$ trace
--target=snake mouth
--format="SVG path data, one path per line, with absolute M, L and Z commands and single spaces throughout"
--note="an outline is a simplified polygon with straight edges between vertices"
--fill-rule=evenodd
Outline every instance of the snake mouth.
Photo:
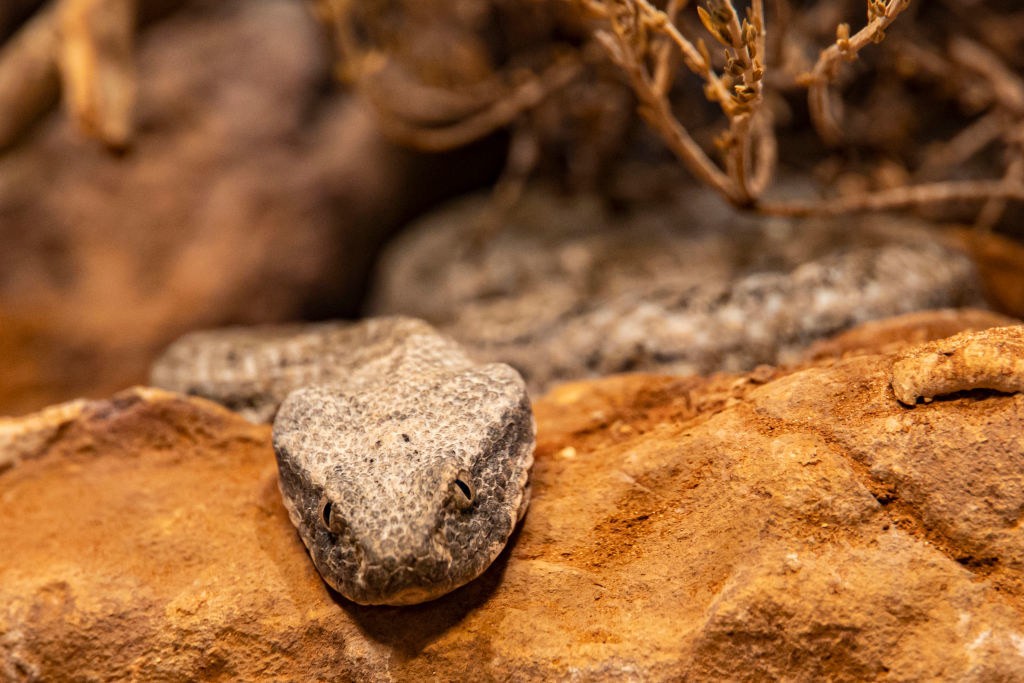
M 450 586 L 430 586 L 410 585 L 404 588 L 382 595 L 371 594 L 367 592 L 364 596 L 349 598 L 360 605 L 376 605 L 401 606 L 417 604 L 432 600 L 450 592 Z
M 352 581 L 347 582 L 346 590 L 341 592 L 356 603 L 367 605 L 406 605 L 419 603 L 436 598 L 450 591 L 453 587 L 451 577 L 439 567 L 435 561 L 422 559 L 412 563 L 398 563 L 393 561 L 364 565 L 356 575 Z
M 453 588 L 451 551 L 446 545 L 440 528 L 436 528 L 418 541 L 409 542 L 408 537 L 384 538 L 376 535 L 359 537 L 346 527 L 344 536 L 322 538 L 324 542 L 311 544 L 310 548 L 315 564 L 327 583 L 346 598 L 358 604 L 369 605 L 405 605 L 419 603 L 439 597 Z

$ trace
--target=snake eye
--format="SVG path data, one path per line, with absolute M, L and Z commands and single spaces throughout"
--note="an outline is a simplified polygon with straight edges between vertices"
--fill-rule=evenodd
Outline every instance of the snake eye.
M 330 531 L 336 534 L 340 534 L 344 528 L 342 519 L 333 509 L 333 504 L 331 500 L 325 496 L 321 499 L 319 507 L 319 516 L 324 526 Z
M 473 504 L 475 497 L 475 488 L 472 483 L 468 472 L 461 470 L 458 474 L 457 478 L 453 481 L 451 488 L 451 493 L 455 505 L 460 509 L 464 509 Z

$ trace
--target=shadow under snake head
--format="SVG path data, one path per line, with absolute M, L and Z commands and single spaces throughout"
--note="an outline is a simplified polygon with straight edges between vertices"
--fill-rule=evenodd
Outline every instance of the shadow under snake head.
M 338 592 L 357 603 L 403 605 L 431 600 L 479 576 L 501 552 L 529 501 L 528 477 L 533 458 L 534 421 L 523 381 L 515 371 L 503 364 L 467 366 L 456 364 L 411 376 L 400 372 L 372 385 L 361 384 L 356 391 L 342 382 L 310 385 L 290 393 L 277 412 L 273 432 L 282 493 L 288 512 L 322 577 Z

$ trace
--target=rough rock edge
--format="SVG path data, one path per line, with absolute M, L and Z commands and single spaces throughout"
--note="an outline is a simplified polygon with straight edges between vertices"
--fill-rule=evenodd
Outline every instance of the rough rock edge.
M 914 405 L 919 398 L 928 399 L 961 391 L 976 389 L 989 389 L 1009 393 L 1024 391 L 1024 324 L 978 331 L 964 332 L 948 338 L 916 346 L 900 354 L 894 361 L 892 373 L 892 388 L 898 400 L 907 405 Z
M 444 606 L 435 605 L 399 611 L 342 610 L 329 601 L 299 603 L 300 624 L 273 640 L 278 609 L 263 609 L 272 621 L 265 639 L 260 615 L 239 613 L 239 604 L 232 600 L 218 602 L 218 590 L 187 593 L 156 615 L 158 619 L 172 619 L 166 639 L 143 650 L 170 655 L 153 661 L 151 654 L 121 661 L 132 666 L 113 673 L 109 650 L 89 663 L 65 656 L 68 646 L 88 653 L 103 642 L 92 623 L 71 622 L 56 606 L 84 609 L 85 594 L 70 592 L 67 583 L 39 584 L 41 593 L 25 606 L 44 605 L 43 620 L 31 622 L 51 630 L 67 625 L 67 631 L 43 630 L 44 639 L 20 641 L 21 633 L 9 630 L 15 649 L 22 643 L 45 647 L 48 659 L 35 660 L 51 668 L 69 660 L 81 676 L 114 677 L 128 670 L 143 678 L 192 676 L 234 678 L 287 677 L 301 670 L 312 677 L 325 675 L 368 680 L 386 676 L 404 679 L 443 675 L 488 677 L 520 679 L 549 677 L 616 680 L 622 677 L 675 680 L 680 677 L 732 679 L 756 676 L 809 680 L 833 677 L 846 680 L 891 676 L 903 680 L 937 677 L 940 673 L 968 680 L 1005 680 L 1021 670 L 1019 617 L 1019 604 L 1005 599 L 969 567 L 951 564 L 957 558 L 935 556 L 920 541 L 911 543 L 912 554 L 903 553 L 894 542 L 920 536 L 893 528 L 879 539 L 879 547 L 859 549 L 838 544 L 818 555 L 796 557 L 785 547 L 766 547 L 763 559 L 747 564 L 737 564 L 724 583 L 707 587 L 716 596 L 705 611 L 698 640 L 684 651 L 642 649 L 638 658 L 604 657 L 597 662 L 573 661 L 588 658 L 563 649 L 552 657 L 540 652 L 533 661 L 504 659 L 517 669 L 495 669 L 501 662 L 488 643 L 505 617 L 514 623 L 517 611 L 498 601 L 498 621 L 473 621 L 485 609 L 478 600 L 487 600 L 494 585 L 508 584 L 526 593 L 537 588 L 533 583 L 523 584 L 511 562 L 507 572 L 491 574 L 490 582 L 473 587 L 448 604 L 466 602 L 450 619 L 465 620 L 473 630 L 462 635 L 476 640 L 454 641 L 423 625 L 451 614 Z M 563 389 L 558 403 L 581 416 L 586 407 L 611 398 L 612 414 L 590 416 L 595 429 L 564 428 L 553 434 L 548 423 L 545 458 L 549 467 L 560 461 L 588 465 L 583 459 L 595 454 L 594 446 L 631 438 L 625 428 L 631 424 L 652 422 L 644 414 L 653 408 L 655 421 L 672 429 L 659 440 L 670 449 L 678 424 L 674 415 L 680 408 L 680 387 L 688 378 L 660 378 L 676 401 L 662 413 L 656 396 L 649 395 L 660 384 L 625 375 L 579 385 L 579 404 Z M 818 461 L 830 455 L 828 432 L 818 432 L 814 423 L 781 418 L 766 428 L 793 427 L 800 433 L 785 442 L 801 457 L 800 469 L 812 477 Z M 843 611 L 819 611 L 813 597 L 848 594 L 844 572 L 831 571 L 838 562 L 859 573 L 880 565 L 893 580 L 859 584 L 862 592 L 833 606 Z M 859 358 L 834 365 L 835 371 L 852 366 L 871 369 L 870 398 L 899 411 L 887 389 L 890 358 Z M 932 406 L 932 411 L 988 405 L 1021 404 L 1020 397 L 993 396 Z M 549 590 L 585 594 L 585 576 L 563 570 Z M 793 396 L 800 406 L 822 405 L 821 398 L 833 395 L 828 371 L 808 404 Z M 119 640 L 132 627 L 136 644 L 148 634 L 112 617 L 107 623 Z M 505 642 L 526 656 L 533 641 L 543 646 L 548 635 L 539 623 L 535 640 Z M 922 611 L 919 600 L 934 597 L 956 612 L 939 614 Z M 941 621 L 942 630 L 913 632 L 909 644 L 896 637 L 909 627 Z M 593 637 L 616 635 L 600 631 L 602 603 L 593 602 Z M 865 396 L 862 388 L 852 387 L 846 401 L 860 404 Z M 645 512 L 664 513 L 651 498 L 640 498 Z M 568 442 L 580 447 L 580 455 L 560 455 L 558 450 Z M 908 577 L 913 591 L 903 596 L 898 592 L 901 577 Z M 451 650 L 474 655 L 469 667 L 447 650 Z M 32 657 L 34 650 L 7 650 L 15 657 Z M 950 667 L 939 670 L 933 666 L 937 652 Z M 848 480 L 844 478 L 834 493 L 845 496 Z M 47 668 L 4 669 L 0 671 L 41 672 Z M 18 666 L 35 662 L 13 658 L 6 663 Z M 646 526 L 651 520 L 629 519 L 620 521 Z M 190 420 L 195 413 L 178 409 L 178 416 Z M 777 499 L 794 488 L 773 489 Z M 905 419 L 928 411 L 902 411 Z M 767 592 L 758 577 L 764 577 L 774 589 Z M 723 429 L 722 438 L 730 441 L 736 435 Z M 882 615 L 889 623 L 876 624 L 874 615 Z M 109 614 L 109 606 L 100 604 L 98 614 Z M 613 409 L 625 397 L 621 415 Z M 514 552 L 516 561 L 532 559 Z M 746 504 L 754 509 L 762 504 L 755 500 Z M 642 605 L 643 593 L 636 595 L 636 605 Z M 610 539 L 622 550 L 616 533 Z M 420 638 L 424 631 L 438 640 Z M 681 596 L 681 608 L 692 596 Z M 156 410 L 150 416 L 158 418 L 165 412 Z M 803 439 L 805 431 L 820 435 Z M 215 434 L 219 451 L 224 441 Z M 680 670 L 680 655 L 688 657 Z M 264 600 L 263 607 L 279 607 Z M 670 626 L 678 628 L 674 613 Z M 902 561 L 889 567 L 890 558 Z M 117 656 L 128 643 L 113 651 Z M 829 369 L 832 362 L 815 367 Z M 245 588 L 255 596 L 263 592 Z M 621 465 L 629 469 L 628 456 Z M 302 653 L 301 660 L 288 658 Z M 655 484 L 644 478 L 640 484 Z
M 854 354 L 893 353 L 911 345 L 942 339 L 962 332 L 975 331 L 1018 324 L 1018 320 L 988 310 L 972 308 L 949 308 L 934 310 L 920 311 L 860 324 L 846 331 L 815 343 L 802 355 L 801 362 L 811 362 L 832 358 L 839 358 Z
M 18 465 L 21 461 L 41 456 L 67 425 L 91 415 L 107 411 L 110 407 L 121 408 L 141 401 L 152 402 L 185 402 L 195 404 L 197 408 L 228 419 L 241 419 L 238 415 L 214 402 L 153 387 L 135 386 L 113 395 L 110 399 L 90 400 L 81 398 L 55 405 L 27 415 L 18 417 L 0 417 L 0 472 Z

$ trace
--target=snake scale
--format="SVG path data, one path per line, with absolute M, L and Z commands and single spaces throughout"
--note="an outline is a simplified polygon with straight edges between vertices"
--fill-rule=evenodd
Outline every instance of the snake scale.
M 279 486 L 290 517 L 322 578 L 345 597 L 360 604 L 414 604 L 438 597 L 479 576 L 502 551 L 529 502 L 529 473 L 533 460 L 535 426 L 525 385 L 518 373 L 506 364 L 475 364 L 460 346 L 417 319 L 388 316 L 359 322 L 228 329 L 191 333 L 174 342 L 152 367 L 151 380 L 155 386 L 215 400 L 255 421 L 273 421 L 273 445 L 279 469 Z

